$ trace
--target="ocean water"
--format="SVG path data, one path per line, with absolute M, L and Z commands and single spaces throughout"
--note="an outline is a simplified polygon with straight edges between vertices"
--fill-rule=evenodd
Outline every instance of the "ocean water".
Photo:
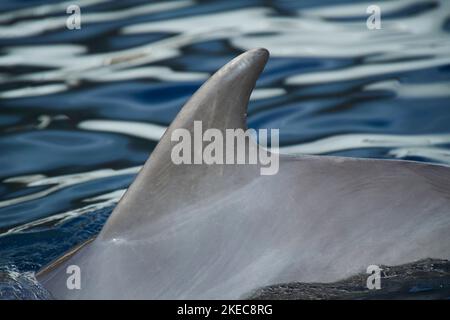
M 146 0 L 78 0 L 81 10 L 81 30 L 68 30 L 66 8 L 71 2 L 35 0 L 30 1 L 2 0 L 0 6 L 0 298 L 47 298 L 32 278 L 32 273 L 78 244 L 96 235 L 166 128 L 185 102 L 208 77 L 232 58 L 248 49 L 262 46 L 270 50 L 271 57 L 251 98 L 248 115 L 248 126 L 252 128 L 279 128 L 282 152 L 377 158 L 403 159 L 450 164 L 450 0 L 409 0 L 377 1 L 381 8 L 381 30 L 369 30 L 366 25 L 366 9 L 372 2 L 340 1 L 193 1 L 157 2 Z M 449 280 L 447 272 L 444 278 L 431 276 L 433 283 Z M 448 297 L 448 286 L 445 292 L 440 297 Z

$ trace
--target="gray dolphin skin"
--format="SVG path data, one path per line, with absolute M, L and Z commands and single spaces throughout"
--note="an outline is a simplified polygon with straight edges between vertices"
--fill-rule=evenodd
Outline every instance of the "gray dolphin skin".
M 241 54 L 218 71 L 189 100 L 171 124 L 139 174 L 110 216 L 97 238 L 75 249 L 39 272 L 36 278 L 58 299 L 238 299 L 248 297 L 254 290 L 267 285 L 290 282 L 333 282 L 366 270 L 369 265 L 399 265 L 426 258 L 450 259 L 450 167 L 409 161 L 365 159 L 325 156 L 296 156 L 280 155 L 278 174 L 260 175 L 260 165 L 174 164 L 171 160 L 171 151 L 176 142 L 171 141 L 171 133 L 179 127 L 193 131 L 195 120 L 202 121 L 204 130 L 208 128 L 227 129 L 246 128 L 247 103 L 254 86 L 268 59 L 269 53 L 264 49 L 254 49 Z M 80 269 L 81 289 L 69 289 L 67 267 L 76 264 Z

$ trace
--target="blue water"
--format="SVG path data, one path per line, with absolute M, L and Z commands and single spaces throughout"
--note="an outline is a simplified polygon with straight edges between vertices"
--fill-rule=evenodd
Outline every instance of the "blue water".
M 367 30 L 365 8 L 354 1 L 220 1 L 178 2 L 180 6 L 128 11 L 143 5 L 147 8 L 155 4 L 148 0 L 81 2 L 81 30 L 67 30 L 65 7 L 57 7 L 58 1 L 5 1 L 0 2 L 0 266 L 24 272 L 37 270 L 74 246 L 97 234 L 117 202 L 155 146 L 157 141 L 136 136 L 131 125 L 129 133 L 118 132 L 113 125 L 128 121 L 167 126 L 187 100 L 208 77 L 236 55 L 254 46 L 268 48 L 273 54 L 256 86 L 260 94 L 249 103 L 248 124 L 251 128 L 279 128 L 281 146 L 297 146 L 300 153 L 309 142 L 318 142 L 307 149 L 309 153 L 362 157 L 404 159 L 450 164 L 450 9 L 448 1 L 404 1 L 382 12 L 382 30 Z M 114 120 L 109 130 L 83 129 L 82 123 L 95 120 Z M 331 137 L 340 138 L 350 137 L 345 146 L 333 147 L 323 144 L 324 139 Z M 366 144 L 360 142 L 373 135 L 383 135 L 378 142 Z M 349 7 L 345 14 L 331 6 Z M 41 15 L 37 8 L 47 8 Z

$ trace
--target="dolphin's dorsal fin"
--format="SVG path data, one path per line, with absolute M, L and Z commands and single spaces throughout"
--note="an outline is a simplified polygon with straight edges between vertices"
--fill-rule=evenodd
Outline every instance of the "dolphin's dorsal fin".
M 175 142 L 171 141 L 172 131 L 183 127 L 193 133 L 194 121 L 201 121 L 203 131 L 210 128 L 220 129 L 223 133 L 226 129 L 246 129 L 246 117 L 249 98 L 259 76 L 268 60 L 269 54 L 266 49 L 253 49 L 242 54 L 231 61 L 214 74 L 208 81 L 203 84 L 181 110 L 167 130 L 154 150 L 137 177 L 117 206 L 106 223 L 99 237 L 105 239 L 119 238 L 133 229 L 139 228 L 139 224 L 146 222 L 148 216 L 166 211 L 180 204 L 179 200 L 189 204 L 189 198 L 182 199 L 179 191 L 183 188 L 190 188 L 192 192 L 182 192 L 187 197 L 195 193 L 195 187 L 203 175 L 221 172 L 223 176 L 223 168 L 211 168 L 211 166 L 203 165 L 192 166 L 187 169 L 184 165 L 175 165 L 171 160 L 171 152 Z
M 184 106 L 170 126 L 168 132 L 173 129 L 178 128 L 192 128 L 194 120 L 202 120 L 204 127 L 223 129 L 230 128 L 246 128 L 246 117 L 248 101 L 255 84 L 267 61 L 268 57 L 268 51 L 264 49 L 255 49 L 246 52 L 240 55 L 218 70 L 208 81 L 204 83 Z M 164 143 L 165 136 L 161 141 L 160 145 Z

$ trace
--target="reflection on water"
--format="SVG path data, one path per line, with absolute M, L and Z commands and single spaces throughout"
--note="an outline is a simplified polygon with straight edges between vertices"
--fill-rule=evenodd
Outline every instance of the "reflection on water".
M 242 51 L 253 47 L 267 47 L 272 56 L 251 98 L 247 122 L 251 128 L 280 128 L 280 152 L 406 159 L 450 164 L 450 1 L 402 0 L 380 2 L 382 14 L 382 30 L 368 30 L 366 26 L 366 8 L 370 3 L 347 1 L 274 1 L 269 5 L 264 1 L 198 1 L 183 0 L 174 2 L 90 0 L 81 0 L 82 30 L 69 30 L 65 28 L 67 2 L 34 0 L 25 2 L 1 1 L 0 9 L 0 265 L 22 272 L 36 270 L 75 245 L 95 235 L 156 144 L 159 138 L 184 103 L 209 75 Z

